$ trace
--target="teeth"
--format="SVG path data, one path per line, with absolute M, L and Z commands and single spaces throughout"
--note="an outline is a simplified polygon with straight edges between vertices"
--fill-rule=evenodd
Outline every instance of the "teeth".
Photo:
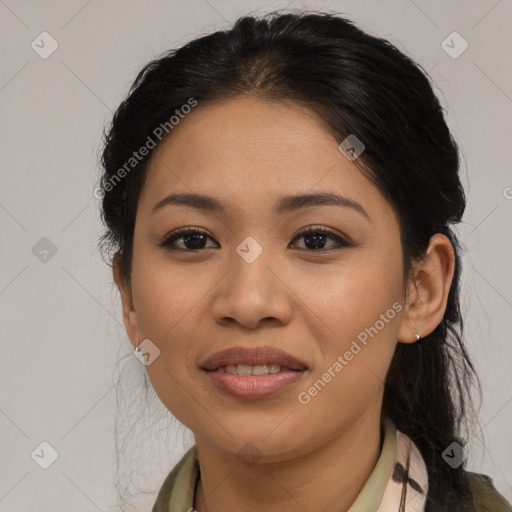
M 241 364 L 235 365 L 229 365 L 224 367 L 220 367 L 214 370 L 221 373 L 225 373 L 233 375 L 256 375 L 254 376 L 262 375 L 273 374 L 281 372 L 281 366 L 276 364 L 266 365 L 257 365 L 255 366 Z M 283 367 L 283 371 L 291 371 L 287 368 Z
M 252 372 L 252 366 L 250 365 L 245 365 L 239 364 L 238 366 L 237 364 L 237 369 L 238 375 L 250 375 Z
M 252 366 L 252 375 L 265 375 L 269 373 L 269 370 L 267 365 L 258 366 L 260 365 L 256 366 Z

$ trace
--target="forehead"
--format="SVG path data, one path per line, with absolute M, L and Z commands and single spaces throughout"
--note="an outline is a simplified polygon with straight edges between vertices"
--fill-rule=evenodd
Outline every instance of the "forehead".
M 217 163 L 222 157 L 226 163 L 232 160 L 236 163 L 247 161 L 254 167 L 261 163 L 268 165 L 287 154 L 286 161 L 280 163 L 290 169 L 294 163 L 299 163 L 304 156 L 317 156 L 328 146 L 337 145 L 335 139 L 325 128 L 322 120 L 316 113 L 299 105 L 288 102 L 271 102 L 249 97 L 241 97 L 204 105 L 200 104 L 176 126 L 164 144 L 157 149 L 157 153 L 174 153 L 184 159 L 205 160 L 214 156 Z M 201 148 L 200 152 L 194 154 L 193 150 Z
M 245 97 L 241 97 L 220 102 L 197 106 L 175 126 L 169 136 L 155 149 L 149 166 L 145 189 L 140 201 L 152 202 L 148 209 L 170 192 L 192 192 L 214 195 L 225 203 L 243 207 L 274 203 L 277 196 L 328 190 L 342 194 L 379 211 L 374 213 L 382 216 L 389 206 L 377 188 L 338 148 L 340 143 L 328 129 L 317 114 L 298 104 L 271 102 Z

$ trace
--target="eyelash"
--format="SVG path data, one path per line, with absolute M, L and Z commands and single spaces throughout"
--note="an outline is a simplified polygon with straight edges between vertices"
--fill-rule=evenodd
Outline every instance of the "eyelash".
M 186 249 L 179 248 L 173 245 L 175 241 L 187 235 L 200 234 L 212 239 L 206 232 L 198 228 L 184 228 L 167 236 L 158 246 L 170 251 L 197 252 L 209 249 L 212 247 L 196 249 Z M 353 245 L 345 239 L 329 230 L 322 227 L 314 227 L 312 228 L 307 228 L 297 233 L 293 240 L 315 233 L 321 233 L 337 241 L 340 247 L 328 249 L 306 249 L 301 248 L 298 250 L 306 251 L 312 253 L 324 253 L 350 246 Z

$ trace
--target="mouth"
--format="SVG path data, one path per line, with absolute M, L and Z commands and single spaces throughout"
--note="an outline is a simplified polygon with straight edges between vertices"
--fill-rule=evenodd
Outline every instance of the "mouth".
M 206 372 L 209 382 L 219 391 L 232 397 L 250 400 L 261 399 L 271 397 L 297 383 L 309 368 L 304 362 L 293 356 L 273 347 L 255 347 L 251 348 L 235 347 L 214 354 L 205 360 L 199 367 Z
M 293 371 L 298 372 L 305 370 L 307 368 L 301 369 L 293 369 L 277 364 L 270 363 L 263 365 L 250 365 L 242 364 L 221 366 L 212 371 L 220 373 L 225 373 L 233 375 L 247 376 L 249 375 L 256 376 L 281 373 Z
M 306 364 L 299 359 L 283 351 L 271 346 L 263 346 L 261 347 L 234 347 L 215 353 L 200 364 L 201 368 L 207 371 L 218 371 L 226 373 L 242 375 L 261 375 L 278 373 L 283 369 L 294 371 L 300 371 L 308 369 Z

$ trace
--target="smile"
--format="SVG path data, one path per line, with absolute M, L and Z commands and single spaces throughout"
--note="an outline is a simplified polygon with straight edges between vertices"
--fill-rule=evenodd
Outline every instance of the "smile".
M 249 375 L 258 376 L 262 375 L 275 374 L 283 372 L 292 371 L 299 371 L 297 370 L 293 370 L 284 366 L 281 366 L 277 364 L 259 365 L 255 365 L 255 366 L 243 364 L 236 365 L 232 365 L 222 366 L 213 371 L 221 373 L 225 373 L 233 375 Z

